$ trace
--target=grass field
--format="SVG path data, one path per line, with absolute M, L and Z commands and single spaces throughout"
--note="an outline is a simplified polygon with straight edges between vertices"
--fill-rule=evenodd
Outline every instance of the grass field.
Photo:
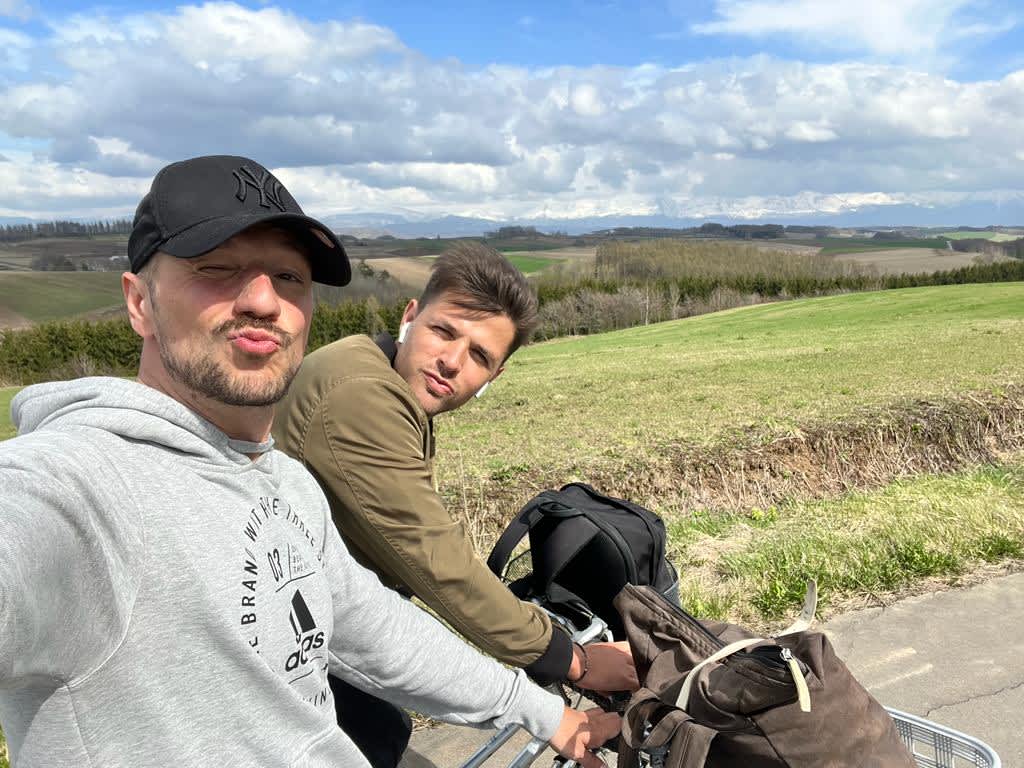
M 909 248 L 898 249 L 894 248 L 836 255 L 834 258 L 857 263 L 875 268 L 879 274 L 918 274 L 957 269 L 975 264 L 979 254 L 975 253 L 952 251 L 948 249 Z
M 4 440 L 14 436 L 15 432 L 14 428 L 10 420 L 10 403 L 14 396 L 21 388 L 19 387 L 8 387 L 4 388 L 0 388 L 0 440 Z
M 544 466 L 567 475 L 625 457 L 656 459 L 664 446 L 683 441 L 706 445 L 755 427 L 784 433 L 811 422 L 841 419 L 863 409 L 909 398 L 948 396 L 1024 380 L 1024 345 L 1016 343 L 1024 328 L 1024 283 L 1007 283 L 923 288 L 854 294 L 757 306 L 589 337 L 557 340 L 521 349 L 486 396 L 455 413 L 440 418 L 439 464 L 443 478 L 526 472 Z M 7 405 L 16 388 L 0 389 L 0 436 L 8 428 Z
M 555 341 L 521 350 L 485 398 L 438 420 L 438 464 L 442 488 L 470 525 L 486 526 L 494 516 L 506 519 L 536 490 L 574 480 L 602 483 L 643 471 L 655 477 L 652 495 L 637 498 L 671 520 L 677 558 L 689 574 L 683 588 L 690 605 L 702 613 L 764 624 L 791 617 L 808 574 L 820 578 L 826 603 L 903 590 L 929 578 L 955 579 L 983 563 L 1021 557 L 1024 538 L 1024 456 L 1011 466 L 965 470 L 961 475 L 914 475 L 856 494 L 796 497 L 768 507 L 737 507 L 734 512 L 702 511 L 675 496 L 680 448 L 689 446 L 699 454 L 753 444 L 769 448 L 776 439 L 800 435 L 822 424 L 840 425 L 912 401 L 940 402 L 972 393 L 992 393 L 1024 380 L 1024 348 L 1015 341 L 1024 330 L 1024 283 L 924 288 L 848 295 L 756 306 L 591 337 Z
M 760 626 L 787 623 L 802 599 L 807 578 L 816 578 L 822 598 L 819 604 L 825 615 L 856 602 L 884 603 L 894 595 L 928 582 L 953 583 L 983 565 L 1024 558 L 1024 456 L 1016 456 L 1001 467 L 983 467 L 950 475 L 909 477 L 871 493 L 851 493 L 837 500 L 804 502 L 742 514 L 677 516 L 669 525 L 674 561 L 680 569 L 682 601 L 698 615 L 737 620 Z
M 0 327 L 11 327 L 26 323 L 34 323 L 71 317 L 84 313 L 121 305 L 123 301 L 120 283 L 120 272 L 0 272 Z
M 513 253 L 505 253 L 506 258 L 518 269 L 522 272 L 527 275 L 541 271 L 555 263 L 554 259 L 525 254 Z
M 584 338 L 556 340 L 519 351 L 486 397 L 440 421 L 439 466 L 444 482 L 506 474 L 529 474 L 542 467 L 565 478 L 623 462 L 662 462 L 666 447 L 677 443 L 712 444 L 752 429 L 781 433 L 824 420 L 840 420 L 862 409 L 907 399 L 948 395 L 1024 380 L 1024 346 L 1015 342 L 1024 329 L 1024 283 L 925 288 L 855 294 L 757 306 Z
M 958 231 L 942 233 L 942 237 L 954 240 L 967 239 L 984 239 L 999 242 L 1010 241 L 1024 237 L 1024 234 L 1016 235 L 1002 232 L 982 231 L 967 231 L 962 230 Z

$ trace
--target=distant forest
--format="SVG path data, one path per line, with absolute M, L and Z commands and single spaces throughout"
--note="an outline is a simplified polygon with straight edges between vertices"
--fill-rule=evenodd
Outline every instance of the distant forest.
M 1020 259 L 1024 259 L 1024 238 L 1011 241 L 993 241 L 980 239 L 965 239 L 953 240 L 950 247 L 954 250 L 962 252 L 975 252 L 986 253 Z
M 11 224 L 0 227 L 0 243 L 12 243 L 28 241 L 41 238 L 66 237 L 88 237 L 106 235 L 130 235 L 132 224 L 131 219 L 118 219 L 107 221 L 84 222 L 56 220 L 48 222 L 38 222 L 22 224 Z

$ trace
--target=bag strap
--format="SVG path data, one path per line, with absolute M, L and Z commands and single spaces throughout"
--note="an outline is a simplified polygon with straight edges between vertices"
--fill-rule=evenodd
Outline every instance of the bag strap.
M 512 552 L 519 543 L 539 521 L 543 515 L 538 506 L 531 502 L 513 519 L 502 533 L 491 552 L 487 560 L 487 567 L 497 576 L 501 576 Z
M 618 765 L 622 768 L 636 768 L 639 764 L 638 754 L 640 749 L 649 750 L 669 746 L 668 758 L 665 764 L 666 768 L 703 768 L 717 731 L 696 721 L 685 711 L 665 704 L 653 691 L 642 687 L 633 697 L 625 714 L 625 722 L 619 744 Z M 646 734 L 648 724 L 654 719 L 658 720 Z
M 746 638 L 731 643 L 722 648 L 693 667 L 687 675 L 677 698 L 676 705 L 681 708 L 686 708 L 692 686 L 697 674 L 704 666 L 718 661 L 758 643 L 770 641 L 760 638 Z M 812 624 L 816 612 L 817 598 L 816 581 L 812 579 L 807 581 L 803 607 L 800 615 L 792 624 L 775 637 L 781 637 L 804 631 Z M 801 708 L 809 712 L 809 699 L 805 680 L 794 662 L 789 664 L 800 699 Z
M 567 505 L 549 497 L 545 491 L 533 499 L 508 526 L 499 538 L 487 560 L 487 566 L 496 575 L 500 577 L 512 552 L 522 539 L 545 517 L 566 519 L 576 517 L 589 517 L 585 511 Z
M 719 661 L 739 651 L 744 650 L 752 645 L 765 641 L 760 638 L 744 638 L 726 645 L 694 666 L 688 673 L 683 682 L 682 687 L 676 699 L 676 706 L 685 710 L 688 704 L 691 689 L 695 680 L 701 669 L 708 665 Z
M 796 620 L 788 627 L 784 630 L 775 636 L 780 637 L 805 631 L 810 627 L 814 620 L 816 612 L 817 598 L 816 580 L 810 578 L 806 584 L 804 603 L 800 614 Z

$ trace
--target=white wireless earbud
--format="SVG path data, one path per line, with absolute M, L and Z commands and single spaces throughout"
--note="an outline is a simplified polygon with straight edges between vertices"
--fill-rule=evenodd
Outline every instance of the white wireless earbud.
M 483 396 L 490 384 L 490 381 L 487 381 L 478 389 L 474 396 L 477 398 L 479 398 Z
M 401 323 L 397 339 L 398 343 L 405 343 L 411 323 L 405 322 Z

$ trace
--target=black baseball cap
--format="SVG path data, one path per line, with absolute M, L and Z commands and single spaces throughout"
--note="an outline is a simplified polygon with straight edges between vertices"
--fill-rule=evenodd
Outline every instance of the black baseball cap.
M 128 256 L 132 272 L 138 272 L 158 250 L 180 258 L 194 258 L 216 248 L 235 235 L 256 224 L 273 224 L 294 231 L 305 246 L 311 263 L 313 281 L 338 286 L 347 285 L 351 278 L 350 264 L 342 244 L 328 227 L 306 215 L 286 188 L 262 165 L 246 157 L 218 155 L 197 157 L 168 165 L 158 172 L 149 191 L 137 208 L 128 245 Z

